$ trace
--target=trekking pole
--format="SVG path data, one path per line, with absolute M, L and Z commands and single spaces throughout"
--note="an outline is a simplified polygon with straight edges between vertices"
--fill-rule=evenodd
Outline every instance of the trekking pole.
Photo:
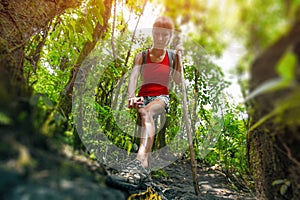
M 193 179 L 193 181 L 195 192 L 197 196 L 200 195 L 200 191 L 197 176 L 197 164 L 195 158 L 195 154 L 193 145 L 193 141 L 191 131 L 191 126 L 188 115 L 187 104 L 187 98 L 186 87 L 185 83 L 183 67 L 181 59 L 181 52 L 179 51 L 177 52 L 178 56 L 178 59 L 181 71 L 181 88 L 183 96 L 183 103 L 182 105 L 184 117 L 186 128 L 189 146 L 191 163 Z

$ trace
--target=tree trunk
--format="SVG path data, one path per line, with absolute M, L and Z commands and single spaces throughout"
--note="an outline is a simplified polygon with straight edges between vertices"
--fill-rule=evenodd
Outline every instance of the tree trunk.
M 53 1 L 49 0 L 1 0 L 0 5 L 0 50 L 1 54 L 0 59 L 0 77 L 1 111 L 9 113 L 14 120 L 18 114 L 22 113 L 22 107 L 20 103 L 28 102 L 32 90 L 25 84 L 23 73 L 24 49 L 26 43 L 33 35 L 37 33 L 43 28 L 57 15 L 61 13 L 68 8 L 79 6 L 82 1 L 79 0 Z
M 105 9 L 105 13 L 102 14 L 103 18 L 103 25 L 102 25 L 98 22 L 95 27 L 92 36 L 93 40 L 91 41 L 87 41 L 83 47 L 75 64 L 74 67 L 71 71 L 69 80 L 65 88 L 60 97 L 57 109 L 57 111 L 62 113 L 62 115 L 66 117 L 67 120 L 68 118 L 72 110 L 72 101 L 74 84 L 76 79 L 77 74 L 81 66 L 84 61 L 95 47 L 100 38 L 104 38 L 106 31 L 107 33 L 108 25 L 108 21 L 111 15 L 112 0 L 104 0 Z M 75 135 L 74 142 L 74 148 L 78 149 L 82 147 L 82 144 L 79 136 L 77 132 L 75 130 L 74 137 Z M 54 130 L 55 133 L 62 132 L 58 130 L 67 129 L 67 121 L 65 121 L 57 127 Z M 44 126 L 48 126 L 48 122 L 52 120 L 47 120 L 46 124 L 44 124 Z M 53 115 L 49 115 L 50 118 Z
M 267 121 L 248 133 L 247 144 L 250 168 L 253 174 L 258 199 L 295 199 L 299 198 L 300 180 L 300 155 L 299 148 L 300 140 L 299 136 L 300 132 L 299 119 L 299 115 L 298 118 L 298 124 L 285 123 L 284 121 L 276 121 L 271 119 Z M 286 51 L 299 45 L 300 39 L 300 22 L 294 24 L 291 30 L 263 53 L 263 54 L 256 59 L 251 68 L 251 75 L 250 86 L 252 91 L 266 81 L 279 77 L 276 71 L 276 66 L 281 57 L 286 53 Z M 262 94 L 252 100 L 249 113 L 252 119 L 252 125 L 270 113 L 278 106 L 278 102 L 291 94 L 291 90 L 287 88 L 276 92 Z M 299 62 L 300 57 L 298 53 L 297 57 Z
M 155 139 L 153 145 L 153 150 L 158 150 L 166 146 L 166 130 L 168 126 L 168 117 L 166 113 L 164 117 L 162 113 L 159 117 L 158 115 L 155 120 L 156 124 L 155 123 L 156 129 L 160 129 L 159 130 L 155 135 Z
M 76 77 L 77 74 L 83 62 L 95 47 L 100 38 L 104 37 L 108 27 L 108 21 L 111 15 L 112 0 L 105 0 L 104 3 L 106 9 L 104 14 L 103 15 L 104 20 L 104 24 L 102 25 L 98 22 L 95 27 L 94 29 L 93 36 L 93 40 L 91 41 L 87 41 L 84 46 L 80 54 L 72 71 L 71 72 L 69 80 L 61 97 L 58 108 L 63 111 L 65 116 L 69 115 L 72 109 L 72 101 L 73 89 Z

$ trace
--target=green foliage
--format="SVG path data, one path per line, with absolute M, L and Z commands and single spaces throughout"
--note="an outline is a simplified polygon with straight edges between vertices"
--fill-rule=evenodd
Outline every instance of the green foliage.
M 45 132 L 55 124 L 60 124 L 67 121 L 67 127 L 61 127 L 61 140 L 66 143 L 73 144 L 76 133 L 75 124 L 80 124 L 76 128 L 84 133 L 80 138 L 88 148 L 93 158 L 97 155 L 97 151 L 103 150 L 105 146 L 99 133 L 104 132 L 111 142 L 118 147 L 125 149 L 129 153 L 138 151 L 138 139 L 132 135 L 126 134 L 135 132 L 136 112 L 125 109 L 127 102 L 127 86 L 130 69 L 132 65 L 134 54 L 151 46 L 151 38 L 147 36 L 135 37 L 132 42 L 132 33 L 127 28 L 123 11 L 117 14 L 113 42 L 110 37 L 112 35 L 109 28 L 103 39 L 85 59 L 82 65 L 74 67 L 85 44 L 93 40 L 93 33 L 97 24 L 103 25 L 105 8 L 102 0 L 92 0 L 84 2 L 80 8 L 67 11 L 54 19 L 47 28 L 29 41 L 26 50 L 25 74 L 29 84 L 33 86 L 34 92 L 30 103 L 37 108 L 34 110 L 35 126 Z M 225 15 L 219 8 L 217 2 L 211 3 L 205 1 L 201 4 L 195 1 L 164 1 L 168 8 L 166 14 L 172 17 L 177 22 L 176 26 L 184 31 L 189 30 L 187 25 L 192 22 L 193 26 L 186 34 L 187 40 L 181 41 L 185 48 L 185 77 L 189 83 L 188 92 L 189 110 L 191 114 L 193 130 L 195 134 L 194 143 L 197 158 L 204 159 L 211 165 L 218 164 L 239 174 L 248 173 L 246 164 L 245 145 L 246 130 L 244 121 L 238 116 L 245 108 L 237 108 L 229 103 L 224 96 L 224 90 L 228 85 L 220 66 L 215 65 L 210 59 L 220 56 L 228 41 L 224 36 L 227 30 L 221 23 Z M 241 10 L 238 16 L 245 20 L 243 27 L 252 27 L 255 34 L 259 36 L 260 46 L 265 46 L 279 34 L 279 28 L 286 25 L 278 22 L 282 15 L 282 9 L 275 5 L 273 10 L 281 12 L 279 16 L 270 15 L 267 19 L 261 19 L 257 29 L 254 25 L 254 20 L 261 10 L 255 11 L 247 4 L 235 3 Z M 170 111 L 167 115 L 168 125 L 165 132 L 166 144 L 176 141 L 176 148 L 184 148 L 184 140 L 176 139 L 176 135 L 183 131 L 184 124 L 181 119 L 182 114 L 180 90 L 175 88 L 170 91 Z M 77 103 L 78 113 L 67 113 L 68 118 L 57 109 L 62 94 L 69 88 L 70 73 L 79 68 L 87 77 L 83 78 L 82 85 L 78 85 L 74 92 L 79 98 Z M 143 2 L 137 1 L 126 1 L 126 7 L 136 16 L 141 14 Z M 292 71 L 285 71 L 282 64 L 278 68 L 283 77 L 290 78 Z M 293 66 L 293 59 L 290 54 L 282 62 Z M 271 5 L 255 2 L 254 6 L 258 4 L 262 10 L 267 10 Z M 0 123 L 10 123 L 4 116 L 0 116 Z M 257 30 L 267 25 L 270 29 L 266 32 Z M 269 31 L 274 31 L 278 34 L 268 38 Z M 49 120 L 47 127 L 41 127 L 45 120 Z M 76 117 L 81 120 L 84 116 L 84 122 L 73 121 Z M 165 176 L 164 172 L 158 172 L 158 176 Z M 226 27 L 232 18 L 226 19 Z M 239 29 L 239 34 L 246 34 L 243 30 Z M 218 115 L 220 110 L 224 112 L 222 116 Z M 270 25 L 278 24 L 271 30 Z M 40 56 L 38 60 L 34 60 L 38 56 Z M 271 17 L 275 17 L 274 21 Z
M 260 126 L 264 123 L 269 120 L 274 120 L 278 123 L 279 122 L 282 124 L 292 125 L 296 125 L 300 124 L 300 120 L 299 116 L 300 110 L 299 102 L 300 94 L 299 88 L 294 88 L 294 89 L 289 95 L 278 102 L 276 108 L 269 113 L 263 117 L 257 122 L 250 127 L 249 131 L 251 131 Z
M 232 107 L 225 110 L 223 118 L 224 122 L 224 126 L 216 144 L 213 148 L 211 148 L 212 151 L 205 157 L 205 161 L 210 164 L 219 166 L 235 174 L 239 177 L 247 176 L 249 173 L 248 165 L 246 155 L 246 123 L 244 118 L 245 112 L 245 108 L 241 107 Z
M 257 122 L 250 127 L 249 132 L 260 126 L 268 120 L 275 119 L 275 121 L 280 122 L 284 124 L 288 123 L 290 124 L 300 124 L 299 114 L 299 108 L 298 104 L 299 94 L 299 89 L 295 83 L 297 82 L 296 77 L 296 73 L 297 59 L 296 55 L 288 51 L 279 61 L 277 64 L 276 69 L 280 77 L 279 79 L 272 80 L 267 82 L 263 84 L 255 90 L 247 97 L 247 101 L 252 99 L 257 96 L 272 92 L 277 92 L 281 90 L 289 88 L 291 90 L 292 90 L 288 96 L 281 99 L 277 104 L 276 108 L 269 113 L 263 117 Z
M 288 22 L 285 17 L 286 12 L 284 3 L 279 1 L 272 1 L 274 0 L 265 1 L 253 0 L 246 3 L 234 0 L 233 2 L 237 4 L 236 10 L 239 20 L 236 25 L 239 27 L 236 32 L 239 34 L 243 35 L 247 34 L 247 41 L 247 45 L 250 49 L 255 51 L 259 51 L 265 48 L 272 43 L 281 35 L 285 32 L 288 26 Z
M 34 127 L 39 130 L 46 119 L 47 113 L 54 108 L 52 101 L 45 95 L 40 93 L 37 93 L 33 95 L 30 100 L 30 105 L 35 109 L 33 113 L 34 113 Z M 53 122 L 54 124 L 54 121 Z
M 152 177 L 157 178 L 168 177 L 168 173 L 164 170 L 160 169 L 161 170 L 157 170 L 152 173 Z
M 66 85 L 69 81 L 70 75 L 74 68 L 81 50 L 87 42 L 92 40 L 92 37 L 96 24 L 104 25 L 103 22 L 105 7 L 102 0 L 92 0 L 83 2 L 82 6 L 76 9 L 68 10 L 64 13 L 56 17 L 49 23 L 48 27 L 43 30 L 35 36 L 29 41 L 25 51 L 27 58 L 25 65 L 25 75 L 29 84 L 33 86 L 34 94 L 31 101 L 35 103 L 42 99 L 44 106 L 36 105 L 38 108 L 36 114 L 37 119 L 35 122 L 36 126 L 42 126 L 40 129 L 45 133 L 49 132 L 62 125 L 61 131 L 66 133 L 74 131 L 72 116 L 68 113 L 63 113 L 62 110 L 56 110 L 61 97 L 71 85 Z M 70 144 L 74 142 L 75 134 L 57 134 L 65 141 Z M 68 126 L 62 126 L 66 121 Z M 50 101 L 53 106 L 48 106 Z M 66 119 L 67 115 L 71 119 Z
M 221 16 L 222 13 L 219 7 L 219 1 L 204 0 L 200 3 L 194 0 L 192 1 L 174 1 L 166 0 L 162 2 L 166 8 L 165 15 L 169 16 L 178 22 L 176 29 L 181 31 L 193 40 L 195 40 L 209 52 L 215 55 L 219 56 L 224 48 L 227 42 L 223 34 L 227 34 L 223 30 L 223 25 L 224 17 Z

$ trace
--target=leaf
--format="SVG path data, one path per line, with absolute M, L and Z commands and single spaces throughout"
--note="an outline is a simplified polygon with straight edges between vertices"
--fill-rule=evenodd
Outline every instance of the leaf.
M 285 194 L 289 186 L 285 184 L 283 184 L 280 188 L 280 194 L 283 195 Z
M 2 112 L 0 112 L 0 124 L 5 125 L 10 125 L 12 121 L 12 120 L 9 116 Z
M 93 41 L 92 33 L 92 29 L 91 25 L 92 27 L 91 23 L 88 23 L 88 21 L 85 25 L 84 27 L 83 25 L 84 33 L 89 41 Z
M 290 81 L 294 79 L 295 77 L 295 67 L 297 62 L 297 58 L 296 55 L 290 52 L 286 54 L 281 58 L 276 67 L 276 69 L 278 73 L 284 80 L 288 80 Z
M 137 151 L 139 147 L 138 146 L 135 142 L 133 145 L 134 152 L 135 151 Z
M 73 40 L 74 31 L 73 26 L 69 23 L 66 27 L 68 30 L 68 36 L 70 40 Z
M 71 25 L 73 32 L 76 32 L 76 23 L 74 19 L 72 18 L 71 17 L 69 24 Z
M 104 24 L 104 20 L 102 16 L 103 15 L 99 15 L 99 17 L 97 14 L 97 19 L 100 25 L 103 26 Z
M 58 36 L 61 31 L 61 29 L 60 28 L 56 28 L 55 31 L 54 30 L 51 34 L 51 38 L 56 39 L 58 39 Z
M 95 154 L 96 153 L 91 153 L 89 157 L 94 160 L 98 159 L 97 158 Z
M 43 95 L 41 96 L 44 103 L 48 108 L 53 108 L 54 106 L 52 102 L 47 96 Z
M 40 93 L 35 93 L 37 94 L 33 94 L 30 99 L 30 101 L 29 99 L 30 105 L 34 106 L 34 105 L 38 104 L 39 100 L 41 99 L 44 104 L 47 108 L 51 108 L 50 109 L 54 107 L 54 106 L 51 100 L 44 94 Z
M 271 118 L 277 115 L 278 116 L 280 117 L 277 118 L 282 120 L 282 118 L 279 116 L 281 115 L 286 111 L 289 110 L 295 110 L 299 108 L 300 91 L 296 91 L 292 93 L 288 96 L 288 97 L 280 102 L 279 106 L 276 107 L 273 111 L 266 115 L 257 122 L 252 126 L 250 127 L 249 131 L 251 131 L 258 127 Z
M 253 91 L 245 98 L 244 102 L 246 102 L 255 97 L 268 92 L 275 91 L 289 87 L 291 85 L 291 81 L 286 79 L 281 78 L 277 78 L 265 82 L 258 87 Z
M 133 146 L 133 143 L 130 141 L 125 142 L 127 143 L 127 151 L 128 155 L 129 155 Z
M 84 29 L 81 23 L 76 23 L 75 26 L 75 32 L 80 33 L 81 33 L 85 30 Z
M 33 94 L 30 99 L 29 101 L 31 106 L 33 106 L 37 104 L 41 96 L 41 94 L 39 93 L 35 93 L 37 94 Z
M 133 149 L 133 145 L 132 141 L 128 140 L 124 140 L 121 142 L 125 142 L 121 145 L 126 149 L 127 149 L 128 155 L 130 154 L 132 147 Z
M 93 9 L 94 12 L 93 12 L 96 17 L 97 20 L 102 27 L 104 23 L 103 16 L 101 14 L 101 8 L 100 10 L 97 6 L 96 9 Z
M 284 179 L 279 179 L 277 180 L 276 180 L 272 182 L 272 186 L 285 183 L 286 180 Z

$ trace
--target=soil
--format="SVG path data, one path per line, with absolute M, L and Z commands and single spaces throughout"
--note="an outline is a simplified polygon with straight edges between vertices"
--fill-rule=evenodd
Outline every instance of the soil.
M 127 191 L 122 190 L 109 186 L 105 182 L 109 174 L 105 167 L 96 161 L 89 159 L 87 153 L 74 153 L 69 147 L 59 148 L 60 151 L 55 150 L 23 145 L 15 141 L 9 141 L 1 140 L 0 145 L 0 199 L 7 200 L 18 200 L 22 199 L 37 200 L 63 200 L 68 199 L 73 200 L 80 200 L 85 199 L 98 200 L 117 200 L 126 199 L 132 194 Z M 163 199 L 206 199 L 210 200 L 219 199 L 255 199 L 255 195 L 250 192 L 246 192 L 242 190 L 238 191 L 229 180 L 227 175 L 218 170 L 208 167 L 198 167 L 198 178 L 201 194 L 198 196 L 195 195 L 192 179 L 191 169 L 189 161 L 184 159 L 175 162 L 161 170 L 154 172 L 152 176 L 153 182 L 151 188 Z
M 166 177 L 153 178 L 155 188 L 158 188 L 158 191 L 163 191 L 163 195 L 166 199 L 179 200 L 184 199 L 188 200 L 197 199 L 213 200 L 222 199 L 231 199 L 238 200 L 236 199 L 246 200 L 255 199 L 255 195 L 246 188 L 246 186 L 242 186 L 245 188 L 238 190 L 234 183 L 230 181 L 227 175 L 221 171 L 210 167 L 203 167 L 200 163 L 197 172 L 197 176 L 200 189 L 200 195 L 196 196 L 192 179 L 192 175 L 190 162 L 186 160 L 180 160 L 170 165 L 163 169 L 167 173 Z

